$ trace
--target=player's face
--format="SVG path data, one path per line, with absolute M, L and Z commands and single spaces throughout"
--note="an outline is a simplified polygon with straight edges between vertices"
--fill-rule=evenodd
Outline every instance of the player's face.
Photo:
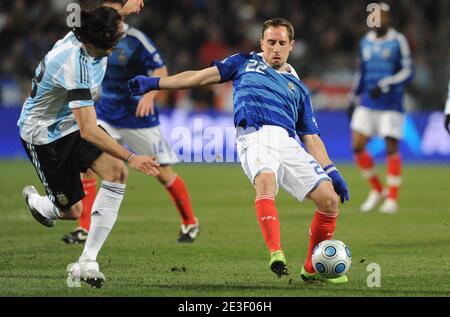
M 288 29 L 282 25 L 277 27 L 269 27 L 264 33 L 264 35 L 260 42 L 264 58 L 269 65 L 275 69 L 279 69 L 283 67 L 287 61 L 291 51 L 292 51 L 295 43 L 295 41 L 290 41 L 289 36 Z
M 380 18 L 381 27 L 376 27 L 375 30 L 377 34 L 381 36 L 387 33 L 388 30 L 390 26 L 390 16 L 388 12 L 382 11 L 381 14 L 381 20 Z

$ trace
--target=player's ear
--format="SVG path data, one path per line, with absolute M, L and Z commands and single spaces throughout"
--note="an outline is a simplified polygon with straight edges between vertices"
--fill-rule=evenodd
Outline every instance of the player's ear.
M 292 52 L 294 50 L 295 44 L 295 40 L 292 40 L 290 43 L 290 51 Z
M 263 39 L 260 39 L 260 44 L 262 52 L 264 52 L 265 43 Z

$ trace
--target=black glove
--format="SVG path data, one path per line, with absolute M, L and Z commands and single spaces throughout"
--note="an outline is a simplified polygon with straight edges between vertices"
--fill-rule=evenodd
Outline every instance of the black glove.
M 383 93 L 381 87 L 377 86 L 371 90 L 370 93 L 370 97 L 373 99 L 379 99 Z
M 450 135 L 450 114 L 447 114 L 445 117 L 445 128 Z

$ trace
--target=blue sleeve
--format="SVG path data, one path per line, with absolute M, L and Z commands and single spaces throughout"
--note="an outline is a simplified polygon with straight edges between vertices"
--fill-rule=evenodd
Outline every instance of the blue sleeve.
M 214 61 L 211 65 L 217 67 L 220 73 L 221 79 L 221 83 L 234 80 L 238 74 L 239 70 L 245 63 L 248 59 L 250 55 L 246 54 L 236 54 L 229 57 L 222 61 Z
M 146 41 L 142 43 L 142 48 L 141 59 L 143 63 L 146 72 L 152 71 L 161 67 L 165 66 L 165 64 L 161 55 L 156 47 L 152 41 L 147 37 L 146 36 Z
M 306 96 L 302 103 L 298 108 L 299 110 L 297 124 L 296 128 L 297 134 L 301 137 L 304 135 L 309 135 L 313 134 L 320 135 L 320 133 L 316 118 L 315 118 L 312 104 L 310 95 L 308 92 Z

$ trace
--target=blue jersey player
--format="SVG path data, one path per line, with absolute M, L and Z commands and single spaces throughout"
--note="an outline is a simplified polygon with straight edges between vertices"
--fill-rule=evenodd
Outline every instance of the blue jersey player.
M 192 208 L 188 191 L 183 179 L 176 174 L 171 166 L 179 161 L 178 159 L 163 137 L 158 116 L 158 109 L 154 107 L 154 100 L 158 92 L 150 92 L 141 97 L 131 96 L 128 91 L 127 82 L 135 76 L 142 75 L 164 77 L 168 75 L 166 67 L 159 52 L 151 40 L 142 32 L 124 23 L 124 30 L 125 34 L 108 60 L 108 64 L 99 99 L 96 103 L 96 110 L 100 125 L 112 136 L 121 143 L 126 145 L 133 151 L 141 155 L 155 156 L 160 164 L 158 180 L 163 185 L 174 202 L 181 218 L 182 223 L 177 241 L 181 243 L 193 243 L 199 232 L 200 228 L 199 221 L 195 216 Z M 80 220 L 80 229 L 79 227 L 62 239 L 67 243 L 80 243 L 87 234 L 89 227 L 89 218 L 90 212 L 87 207 Z M 89 174 L 84 176 L 85 191 L 91 194 L 86 197 L 85 206 L 89 206 L 89 202 L 95 197 L 95 175 Z M 122 0 L 105 0 L 102 4 L 119 10 L 123 8 Z
M 127 169 L 123 162 L 127 162 L 131 167 L 148 175 L 158 175 L 157 165 L 151 156 L 137 156 L 119 144 L 98 126 L 92 94 L 100 85 L 105 73 L 107 56 L 112 52 L 122 35 L 121 21 L 122 17 L 117 11 L 110 8 L 98 8 L 92 11 L 81 11 L 81 25 L 73 29 L 48 52 L 36 70 L 32 92 L 25 102 L 18 124 L 23 145 L 46 191 L 46 195 L 42 197 L 33 186 L 28 186 L 23 189 L 23 195 L 33 217 L 45 227 L 54 227 L 56 220 L 77 220 L 82 211 L 82 199 L 84 195 L 79 173 L 84 172 L 89 168 L 95 171 L 102 180 L 101 188 L 94 203 L 95 216 L 89 236 L 79 261 L 68 266 L 69 276 L 75 280 L 82 280 L 95 287 L 101 287 L 105 281 L 105 276 L 100 272 L 97 257 L 116 220 L 126 187 Z M 129 0 L 128 5 L 120 13 L 124 14 L 139 11 L 143 4 L 142 0 Z
M 232 81 L 234 86 L 234 105 L 238 152 L 243 170 L 256 189 L 256 214 L 267 246 L 271 254 L 270 269 L 280 277 L 287 274 L 286 260 L 280 243 L 280 226 L 275 201 L 279 184 L 300 202 L 309 197 L 317 207 L 310 230 L 310 243 L 306 260 L 301 275 L 305 281 L 320 279 L 311 261 L 312 251 L 317 244 L 332 237 L 334 232 L 339 211 L 338 205 L 339 195 L 342 203 L 350 198 L 346 183 L 330 159 L 320 137 L 311 102 L 311 98 L 307 88 L 287 61 L 294 46 L 294 30 L 292 24 L 285 19 L 277 18 L 264 22 L 261 43 L 262 53 L 238 54 L 221 61 L 214 62 L 213 66 L 200 71 L 190 71 L 164 78 L 149 78 L 142 76 L 136 78 L 129 83 L 131 94 L 138 95 L 158 89 L 183 89 Z M 347 283 L 347 276 L 325 280 L 334 283 Z M 300 136 L 305 146 L 306 151 L 294 140 L 296 135 Z
M 395 213 L 398 208 L 398 194 L 402 179 L 402 163 L 398 144 L 402 137 L 404 121 L 405 120 L 403 102 L 405 85 L 413 77 L 413 66 L 409 46 L 404 36 L 390 27 L 389 6 L 383 3 L 380 5 L 381 23 L 380 27 L 376 27 L 363 38 L 360 45 L 360 67 L 352 96 L 354 103 L 359 96 L 359 105 L 354 112 L 351 124 L 353 139 L 353 148 L 356 164 L 370 184 L 372 189 L 367 199 L 360 208 L 362 212 L 369 212 L 384 200 L 383 204 L 379 210 L 384 213 Z M 366 150 L 366 145 L 373 136 L 379 136 L 385 139 L 387 150 L 387 191 L 383 186 L 376 173 L 373 159 Z

